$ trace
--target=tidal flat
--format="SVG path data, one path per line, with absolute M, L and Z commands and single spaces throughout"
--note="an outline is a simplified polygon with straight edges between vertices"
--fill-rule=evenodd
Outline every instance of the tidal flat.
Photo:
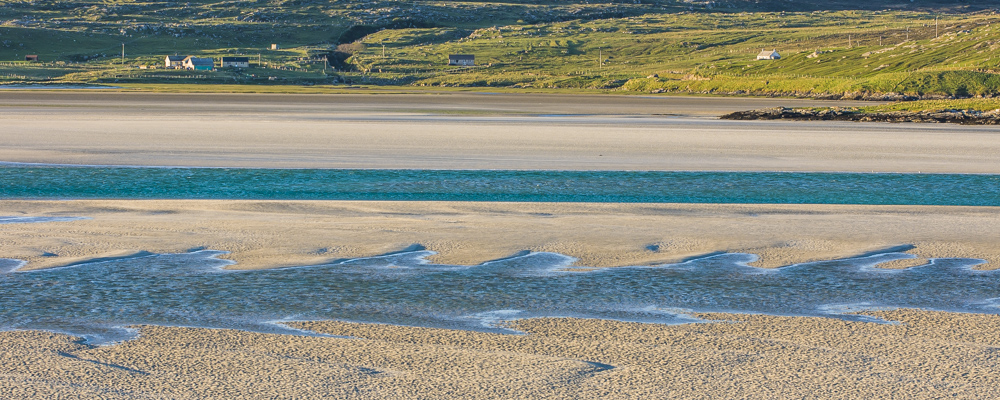
M 847 172 L 1000 173 L 999 146 L 994 128 L 909 124 L 864 124 L 849 122 L 723 121 L 718 116 L 730 112 L 779 106 L 796 107 L 859 106 L 873 103 L 786 99 L 461 93 L 322 95 L 176 94 L 0 91 L 4 132 L 0 134 L 0 161 L 48 164 L 282 168 L 675 171 L 810 171 Z
M 994 131 L 984 128 L 874 124 L 718 121 L 720 113 L 798 102 L 794 100 L 466 94 L 300 96 L 4 92 L 3 123 L 18 129 L 0 131 L 3 183 L 0 204 L 0 316 L 0 397 L 25 398 L 661 398 L 988 398 L 997 397 L 996 286 L 1000 256 L 996 233 L 1000 219 L 990 180 L 1000 169 Z M 674 171 L 809 171 L 914 173 L 905 189 L 894 193 L 904 204 L 805 204 L 680 202 L 430 201 L 291 200 L 269 197 L 264 182 L 260 198 L 194 199 L 128 195 L 135 187 L 95 175 L 71 178 L 104 190 L 96 196 L 19 193 L 39 168 L 107 166 L 436 170 L 545 170 L 610 171 L 612 193 L 625 171 Z M 794 202 L 817 202 L 807 187 L 797 184 L 786 187 Z M 844 198 L 870 198 L 863 185 L 840 182 Z M 210 182 L 154 180 L 181 191 Z M 972 173 L 983 191 L 959 184 Z M 217 178 L 221 189 L 240 186 Z
M 912 206 L 413 202 L 121 200 L 0 201 L 0 213 L 57 217 L 52 221 L 3 224 L 4 257 L 28 260 L 27 264 L 4 268 L 23 284 L 5 295 L 46 294 L 3 309 L 22 330 L 3 331 L 3 391 L 17 397 L 191 398 L 276 397 L 405 398 L 472 396 L 484 398 L 601 396 L 619 399 L 652 396 L 768 398 L 879 394 L 888 398 L 991 397 L 995 388 L 994 334 L 999 322 L 989 297 L 999 256 L 991 235 L 1000 217 L 993 207 Z M 909 270 L 882 269 L 897 260 L 923 260 Z M 750 301 L 749 314 L 719 313 Z M 268 292 L 282 287 L 307 289 L 271 297 Z M 100 344 L 100 333 L 108 334 L 125 342 Z M 944 311 L 896 309 L 892 305 L 948 309 Z M 48 326 L 30 324 L 47 310 Z M 87 262 L 125 254 L 140 258 Z M 546 284 L 563 287 L 532 297 L 532 290 L 545 291 Z M 163 258 L 143 252 L 186 254 Z M 67 216 L 86 216 L 90 219 L 58 220 Z M 223 250 L 228 254 L 208 253 L 200 248 Z M 793 281 L 809 286 L 799 293 Z M 214 286 L 229 279 L 233 287 Z M 116 328 L 95 331 L 103 323 Z

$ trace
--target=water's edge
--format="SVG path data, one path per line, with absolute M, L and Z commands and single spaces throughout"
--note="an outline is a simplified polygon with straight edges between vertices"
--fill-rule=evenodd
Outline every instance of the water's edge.
M 3 259 L 0 275 L 0 322 L 0 330 L 44 329 L 83 337 L 90 344 L 112 343 L 135 338 L 134 324 L 230 329 L 294 335 L 311 334 L 285 325 L 281 322 L 334 320 L 518 334 L 505 326 L 505 321 L 545 317 L 571 317 L 667 324 L 703 322 L 693 314 L 711 312 L 827 317 L 880 323 L 855 311 L 906 308 L 994 314 L 1000 312 L 1000 272 L 973 270 L 982 259 L 931 259 L 928 264 L 897 271 L 874 268 L 878 263 L 914 257 L 904 253 L 887 252 L 846 259 L 804 263 L 770 270 L 748 266 L 757 256 L 743 253 L 725 253 L 674 264 L 593 269 L 572 268 L 574 258 L 555 253 L 535 252 L 470 266 L 434 264 L 426 259 L 435 252 L 420 250 L 347 260 L 331 264 L 262 270 L 225 269 L 233 262 L 216 258 L 226 252 L 203 250 L 188 253 L 155 255 L 137 259 L 105 261 L 54 269 L 21 271 L 18 260 Z

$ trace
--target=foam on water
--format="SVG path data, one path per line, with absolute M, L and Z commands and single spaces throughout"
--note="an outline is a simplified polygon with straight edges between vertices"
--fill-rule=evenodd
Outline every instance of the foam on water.
M 1000 273 L 971 269 L 983 261 L 972 259 L 934 259 L 925 266 L 889 271 L 872 268 L 879 263 L 913 256 L 903 253 L 885 253 L 851 259 L 804 263 L 767 271 L 747 265 L 757 258 L 753 254 L 726 253 L 675 264 L 595 269 L 573 267 L 575 259 L 558 253 L 532 252 L 471 266 L 435 264 L 426 259 L 435 252 L 416 250 L 314 266 L 246 271 L 224 269 L 233 262 L 216 258 L 225 252 L 207 250 L 100 262 L 50 270 L 19 271 L 17 260 L 0 260 L 0 329 L 47 329 L 83 335 L 94 344 L 129 339 L 135 332 L 122 327 L 134 324 L 227 328 L 289 334 L 303 334 L 279 322 L 293 320 L 340 320 L 463 329 L 512 333 L 502 322 L 514 319 L 551 316 L 593 318 L 660 323 L 686 323 L 698 320 L 690 314 L 701 312 L 727 312 L 817 316 L 870 320 L 850 313 L 861 310 L 900 307 L 987 313 L 999 313 Z

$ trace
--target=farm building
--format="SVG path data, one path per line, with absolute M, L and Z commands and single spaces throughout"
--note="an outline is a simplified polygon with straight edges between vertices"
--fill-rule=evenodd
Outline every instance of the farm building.
M 183 60 L 183 64 L 184 68 L 194 70 L 214 70 L 214 60 L 211 58 L 200 58 L 192 56 L 188 56 Z
M 757 60 L 777 60 L 781 58 L 780 54 L 776 50 L 768 51 L 762 49 L 760 53 L 757 56 Z
M 249 68 L 249 57 L 221 57 L 221 67 L 226 68 L 226 67 L 243 68 Z
M 25 57 L 25 61 L 39 61 L 38 55 L 26 55 Z
M 173 56 L 169 55 L 165 57 L 165 68 L 178 68 L 183 67 L 183 63 L 186 57 L 186 56 L 173 55 Z
M 454 55 L 449 55 L 449 61 L 448 65 L 469 66 L 475 66 L 475 55 L 468 55 L 456 54 Z

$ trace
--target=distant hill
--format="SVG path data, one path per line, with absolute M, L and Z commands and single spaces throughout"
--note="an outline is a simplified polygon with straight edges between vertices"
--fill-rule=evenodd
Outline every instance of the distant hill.
M 1000 7 L 996 0 L 614 0 L 484 1 L 311 0 L 173 1 L 114 0 L 0 0 L 0 83 L 155 83 L 322 84 L 345 83 L 447 87 L 458 86 L 582 90 L 869 98 L 906 98 L 988 96 L 1000 95 L 1000 19 L 990 7 Z M 237 55 L 249 57 L 253 68 L 195 72 L 162 69 L 163 57 L 169 53 L 214 58 Z M 475 68 L 445 66 L 449 54 L 475 54 Z M 778 49 L 783 59 L 758 63 L 754 56 L 762 49 Z M 37 55 L 39 62 L 25 62 L 26 55 Z

